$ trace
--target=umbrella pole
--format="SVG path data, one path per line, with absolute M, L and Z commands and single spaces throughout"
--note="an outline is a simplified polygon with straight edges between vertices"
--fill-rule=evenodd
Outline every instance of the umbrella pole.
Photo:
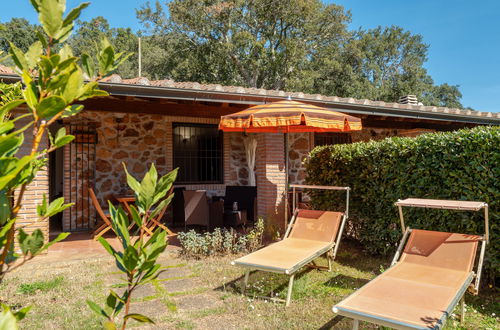
M 283 228 L 287 228 L 288 224 L 288 198 L 289 182 L 289 178 L 288 149 L 288 134 L 286 131 L 284 134 L 284 139 L 285 147 L 284 145 L 285 167 L 285 201 L 284 206 L 285 204 L 285 227 Z

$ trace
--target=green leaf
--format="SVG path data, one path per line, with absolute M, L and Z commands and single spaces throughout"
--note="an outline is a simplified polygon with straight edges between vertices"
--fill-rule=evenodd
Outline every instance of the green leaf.
M 60 96 L 54 95 L 46 98 L 41 101 L 38 105 L 36 109 L 37 115 L 41 118 L 50 118 L 64 110 L 66 106 L 66 101 Z
M 110 255 L 115 256 L 117 253 L 112 246 L 108 243 L 106 239 L 102 237 L 99 237 L 98 240 L 105 249 Z
M 86 301 L 88 305 L 91 309 L 93 311 L 97 314 L 104 317 L 108 318 L 109 317 L 108 315 L 102 308 L 92 301 L 88 300 L 86 300 Z
M 60 233 L 56 238 L 51 241 L 47 243 L 37 252 L 38 254 L 44 251 L 49 249 L 52 245 L 65 239 L 71 234 L 69 233 Z
M 106 301 L 106 305 L 113 310 L 114 310 L 115 306 L 116 306 L 117 300 L 116 295 L 114 295 L 110 293 L 107 298 Z
M 84 53 L 81 56 L 82 66 L 84 73 L 87 75 L 88 79 L 92 79 L 96 76 L 95 67 L 94 61 L 88 54 Z
M 15 223 L 16 219 L 12 219 L 8 221 L 7 221 L 0 230 L 0 247 L 4 247 L 6 243 L 7 239 L 7 235 L 13 224 Z
M 127 314 L 124 318 L 125 319 L 127 319 L 131 318 L 139 322 L 144 323 L 148 323 L 155 324 L 153 320 L 152 320 L 146 316 L 140 314 L 132 313 L 131 314 Z
M 81 94 L 83 83 L 83 77 L 81 71 L 74 64 L 74 70 L 70 73 L 65 85 L 64 84 L 62 95 L 61 95 L 66 101 L 66 103 L 72 103 L 76 99 L 78 99 Z
M 24 255 L 30 255 L 35 256 L 40 250 L 43 246 L 44 241 L 44 237 L 42 232 L 40 229 L 36 229 L 34 232 L 29 235 L 22 229 L 19 229 L 18 238 L 19 245 Z
M 160 212 L 169 205 L 174 196 L 172 194 L 159 203 L 151 213 L 149 216 L 149 217 L 154 219 L 154 218 L 160 214 Z
M 58 148 L 59 148 L 69 143 L 74 140 L 75 137 L 72 135 L 66 135 L 66 129 L 63 127 L 61 127 L 57 132 L 54 138 L 53 145 Z
M 25 56 L 22 51 L 11 42 L 9 42 L 10 48 L 9 52 L 13 61 L 20 71 L 27 71 L 29 68 L 28 62 Z
M 112 46 L 108 46 L 102 50 L 99 54 L 98 58 L 99 66 L 99 74 L 100 76 L 104 76 L 106 75 L 113 70 L 114 59 L 115 53 Z
M 73 52 L 71 48 L 68 44 L 64 44 L 64 46 L 60 49 L 58 54 L 60 55 L 61 61 L 65 62 L 67 60 L 73 57 Z M 59 67 L 60 70 L 62 70 L 65 68 L 63 67 Z
M 127 169 L 126 164 L 123 162 L 122 164 L 126 173 L 127 183 L 131 189 L 135 192 L 136 196 L 138 196 L 141 192 L 141 184 L 132 176 L 130 174 Z
M 103 328 L 106 330 L 115 330 L 117 329 L 116 324 L 112 321 L 111 321 L 108 320 L 103 322 Z
M 12 110 L 20 106 L 25 103 L 25 100 L 15 100 L 7 103 L 0 107 L 0 118 L 2 118 L 6 115 Z
M 46 194 L 44 193 L 42 197 L 42 203 L 37 205 L 37 215 L 40 217 L 44 217 L 47 212 L 47 203 Z
M 42 43 L 39 41 L 35 41 L 29 48 L 25 55 L 28 67 L 30 70 L 36 67 L 40 57 L 42 54 Z
M 25 156 L 18 161 L 17 162 L 14 169 L 10 171 L 7 175 L 4 175 L 0 176 L 0 190 L 5 188 L 14 180 L 15 180 L 17 175 L 30 163 L 33 158 L 33 157 L 29 156 Z
M 36 85 L 27 74 L 23 74 L 23 80 L 26 86 L 22 92 L 25 100 L 28 106 L 33 110 L 35 110 L 38 105 L 38 90 Z M 28 80 L 29 77 L 29 82 Z
M 65 1 L 57 0 L 45 0 L 43 1 L 38 1 L 37 3 L 39 15 L 39 20 L 44 30 L 48 36 L 57 39 L 57 34 L 61 31 L 63 21 L 62 16 L 65 9 Z
M 62 117 L 63 118 L 65 118 L 73 116 L 77 114 L 83 110 L 84 108 L 84 106 L 79 104 L 72 104 L 70 107 L 66 107 L 66 108 Z
M 80 15 L 82 10 L 89 6 L 90 4 L 90 2 L 84 2 L 86 3 L 82 3 L 76 7 L 71 10 L 65 18 L 63 22 L 63 26 L 69 26 L 73 24 L 74 24 L 74 22 Z
M 123 257 L 123 262 L 126 269 L 130 272 L 134 270 L 138 263 L 139 259 L 138 253 L 137 252 L 133 246 L 129 245 L 125 251 Z
M 1 313 L 0 314 L 0 330 L 7 330 L 18 329 L 17 320 L 15 316 L 10 310 L 10 308 L 8 308 L 4 305 L 3 304 L 3 309 Z
M 3 135 L 8 133 L 14 129 L 15 127 L 14 122 L 13 120 L 9 120 L 9 121 L 1 123 L 0 124 L 0 135 Z
M 47 48 L 48 47 L 48 43 L 45 37 L 41 32 L 37 30 L 36 33 L 37 36 L 43 47 L 43 48 Z
M 25 318 L 26 314 L 31 310 L 32 306 L 29 306 L 25 307 L 16 312 L 14 312 L 15 318 L 16 316 L 17 321 L 20 321 Z
M 70 207 L 74 205 L 74 203 L 72 203 L 64 204 L 64 197 L 60 197 L 52 201 L 48 206 L 44 215 L 44 217 L 51 217 L 56 214 L 61 212 Z
M 90 82 L 86 84 L 85 84 L 80 95 L 78 99 L 80 101 L 90 98 L 104 96 L 108 96 L 109 94 L 105 91 L 98 89 L 98 83 L 96 82 Z
M 1 189 L 0 194 L 0 226 L 2 226 L 6 223 L 7 223 L 11 216 L 11 203 L 6 191 Z
M 137 209 L 134 205 L 130 205 L 130 212 L 133 220 L 138 228 L 141 228 L 142 226 L 142 219 Z

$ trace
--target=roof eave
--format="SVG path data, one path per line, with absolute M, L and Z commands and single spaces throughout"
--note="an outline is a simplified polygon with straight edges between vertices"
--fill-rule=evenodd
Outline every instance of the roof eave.
M 241 93 L 196 89 L 188 89 L 169 87 L 164 87 L 136 85 L 117 83 L 101 82 L 99 87 L 116 96 L 126 96 L 139 97 L 158 98 L 178 100 L 187 100 L 203 102 L 217 102 L 256 105 L 286 99 L 286 96 L 260 95 L 261 94 Z M 457 113 L 427 111 L 411 109 L 400 109 L 392 107 L 379 106 L 370 104 L 364 104 L 340 102 L 307 98 L 301 97 L 296 99 L 337 111 L 356 115 L 359 114 L 430 120 L 447 121 L 487 125 L 500 125 L 500 118 L 465 115 Z M 20 80 L 19 76 L 7 75 L 0 75 L 0 79 L 10 82 L 15 82 Z

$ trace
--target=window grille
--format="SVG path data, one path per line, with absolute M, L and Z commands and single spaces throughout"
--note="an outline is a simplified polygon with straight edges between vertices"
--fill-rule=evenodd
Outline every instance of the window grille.
M 217 125 L 195 124 L 173 123 L 173 162 L 174 168 L 180 168 L 176 182 L 186 184 L 215 183 L 223 183 L 223 163 L 222 132 L 218 130 Z

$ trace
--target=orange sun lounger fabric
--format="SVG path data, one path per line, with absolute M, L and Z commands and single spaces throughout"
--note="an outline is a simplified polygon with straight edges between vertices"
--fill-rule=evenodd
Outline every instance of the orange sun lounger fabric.
M 411 233 L 399 262 L 335 306 L 334 311 L 339 314 L 361 320 L 402 329 L 439 329 L 474 278 L 473 268 L 478 242 L 482 236 L 412 229 Z
M 299 210 L 292 230 L 289 236 L 281 241 L 270 245 L 262 249 L 233 261 L 233 265 L 280 273 L 290 274 L 297 270 L 314 259 L 332 249 L 335 242 L 342 218 L 343 213 L 338 212 L 307 210 Z

